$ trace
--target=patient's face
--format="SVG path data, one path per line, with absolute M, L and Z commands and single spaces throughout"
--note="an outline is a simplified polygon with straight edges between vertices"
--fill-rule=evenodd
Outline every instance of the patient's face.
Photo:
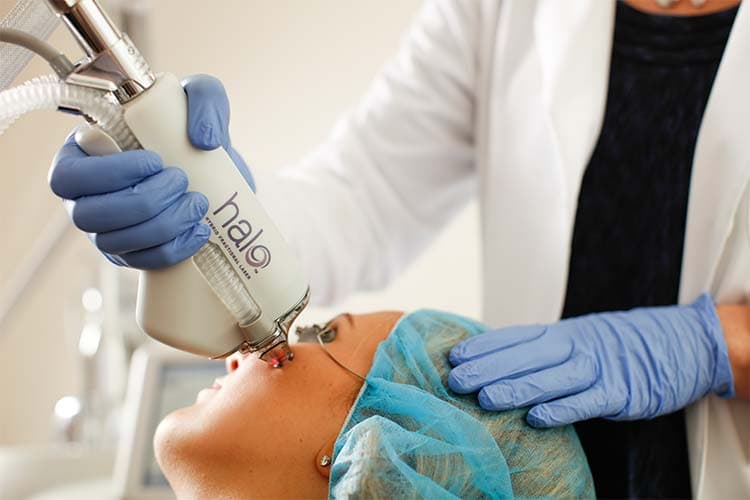
M 234 355 L 227 360 L 227 375 L 217 380 L 215 385 L 200 392 L 194 405 L 177 411 L 166 417 L 157 430 L 155 445 L 159 461 L 172 486 L 180 497 L 259 497 L 326 496 L 327 480 L 316 465 L 321 453 L 331 454 L 333 442 L 338 434 L 362 384 L 360 380 L 336 365 L 318 344 L 294 344 L 295 359 L 280 369 L 274 369 L 252 356 Z M 369 371 L 377 344 L 387 336 L 402 313 L 389 312 L 355 316 L 343 315 L 336 320 L 338 335 L 327 347 L 345 365 L 364 376 Z

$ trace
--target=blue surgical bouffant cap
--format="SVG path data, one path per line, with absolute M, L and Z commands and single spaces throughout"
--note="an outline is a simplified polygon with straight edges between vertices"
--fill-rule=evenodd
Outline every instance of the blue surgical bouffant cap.
M 457 395 L 446 389 L 449 371 L 448 352 L 457 342 L 486 331 L 486 327 L 462 317 L 434 311 L 420 311 L 403 317 L 376 351 L 371 370 L 335 444 L 329 491 L 330 498 L 538 498 L 542 497 L 595 498 L 594 486 L 585 456 L 574 430 L 571 426 L 543 430 L 531 428 L 525 421 L 526 410 L 491 412 L 480 409 L 474 395 Z

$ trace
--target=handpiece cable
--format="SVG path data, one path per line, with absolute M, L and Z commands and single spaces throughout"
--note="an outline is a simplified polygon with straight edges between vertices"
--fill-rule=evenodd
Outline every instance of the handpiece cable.
M 50 44 L 24 31 L 8 28 L 0 28 L 0 42 L 7 43 L 23 47 L 45 59 L 60 78 L 65 79 L 75 68 L 74 64 L 62 53 Z

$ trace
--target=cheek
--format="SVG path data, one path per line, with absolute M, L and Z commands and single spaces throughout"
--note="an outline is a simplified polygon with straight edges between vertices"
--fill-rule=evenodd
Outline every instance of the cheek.
M 182 460 L 181 467 L 190 464 L 203 470 L 223 466 L 231 459 L 235 465 L 248 464 L 255 468 L 266 462 L 309 460 L 309 453 L 316 452 L 324 440 L 335 437 L 349 409 L 339 399 L 353 390 L 347 377 L 343 377 L 338 367 L 332 366 L 329 360 L 314 350 L 300 353 L 300 360 L 281 370 L 270 369 L 266 364 L 245 363 L 223 380 L 221 389 L 207 394 L 194 406 L 177 411 L 165 418 L 157 432 L 156 443 L 160 464 L 164 461 L 165 472 L 177 461 Z
M 267 380 L 257 380 L 253 383 L 248 382 L 246 377 L 233 376 L 226 379 L 225 385 L 218 390 L 204 390 L 198 395 L 196 404 L 173 412 L 163 419 L 156 431 L 154 443 L 160 465 L 167 470 L 180 461 L 185 465 L 189 463 L 198 464 L 226 458 L 231 454 L 250 449 L 257 445 L 256 439 L 265 413 L 262 406 L 269 385 Z
M 225 378 L 221 388 L 200 398 L 199 403 L 185 410 L 185 414 L 180 416 L 195 437 L 199 438 L 200 448 L 215 454 L 223 455 L 227 453 L 241 451 L 247 452 L 257 449 L 264 442 L 266 437 L 275 427 L 285 425 L 284 417 L 288 414 L 288 408 L 281 407 L 276 401 L 285 401 L 291 397 L 283 379 L 283 373 L 278 370 L 272 370 L 264 364 L 242 366 L 230 376 Z
M 240 367 L 206 406 L 206 417 L 212 427 L 235 438 L 234 445 L 257 455 L 259 451 L 271 455 L 309 445 L 321 435 L 336 432 L 349 409 L 344 405 L 337 404 L 348 379 L 341 377 L 340 369 L 321 356 L 318 350 L 312 348 L 312 352 L 300 352 L 299 359 L 281 370 L 269 368 L 266 364 Z

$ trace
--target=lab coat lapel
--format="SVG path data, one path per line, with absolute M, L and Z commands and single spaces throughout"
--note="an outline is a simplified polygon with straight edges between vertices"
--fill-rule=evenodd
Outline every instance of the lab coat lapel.
M 750 73 L 747 68 L 747 59 L 750 52 L 750 7 L 742 1 L 723 56 L 704 115 L 694 157 L 681 278 L 680 303 L 688 303 L 707 290 L 720 302 L 737 295 L 737 291 L 717 280 L 717 270 L 734 224 L 748 224 L 748 214 L 736 214 L 750 175 L 750 151 L 748 147 L 748 134 L 750 130 Z M 749 469 L 740 462 L 744 459 L 742 451 L 725 445 L 726 435 L 737 436 L 731 416 L 728 408 L 742 402 L 721 400 L 711 397 L 700 401 L 688 409 L 686 416 L 693 492 L 697 499 L 726 496 L 728 491 L 741 491 L 741 484 L 750 484 Z M 744 238 L 750 228 L 739 228 Z M 731 474 L 741 474 L 744 466 L 744 480 Z
M 684 303 L 692 301 L 701 293 L 708 291 L 719 293 L 714 278 L 721 255 L 732 228 L 736 211 L 750 174 L 750 158 L 748 146 L 750 130 L 750 74 L 747 63 L 750 52 L 750 8 L 744 1 L 739 10 L 718 71 L 703 119 L 696 147 L 694 158 L 682 270 L 680 301 Z M 747 224 L 747 217 L 740 217 L 742 222 Z
M 564 171 L 566 204 L 571 230 L 574 221 L 581 179 L 600 132 L 606 103 L 609 78 L 609 68 L 615 12 L 616 0 L 578 0 L 574 2 L 555 0 L 540 0 L 534 26 L 535 36 L 543 73 L 543 98 L 548 111 L 561 166 Z

